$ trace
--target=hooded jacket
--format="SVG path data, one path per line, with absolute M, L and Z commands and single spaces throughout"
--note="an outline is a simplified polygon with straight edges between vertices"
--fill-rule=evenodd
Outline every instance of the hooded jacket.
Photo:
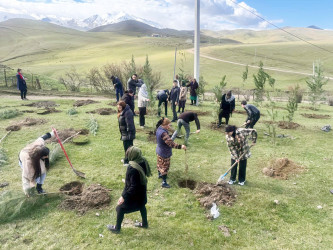
M 129 106 L 130 105 L 126 105 L 125 109 L 122 111 L 118 119 L 119 124 L 119 128 L 121 135 L 121 136 L 120 140 L 124 141 L 129 140 L 134 140 L 135 138 L 135 133 L 136 133 L 134 121 L 133 117 L 133 113 Z

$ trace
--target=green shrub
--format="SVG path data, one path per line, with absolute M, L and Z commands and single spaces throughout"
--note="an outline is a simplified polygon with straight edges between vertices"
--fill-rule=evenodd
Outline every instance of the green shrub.
M 78 112 L 75 108 L 72 108 L 68 110 L 67 113 L 67 114 L 71 116 L 71 115 L 75 115 L 79 113 Z
M 91 117 L 87 124 L 87 128 L 89 129 L 90 133 L 94 135 L 95 137 L 98 129 L 98 123 L 96 119 L 92 117 Z
M 6 119 L 10 119 L 18 116 L 22 114 L 20 111 L 16 110 L 3 110 L 5 111 L 1 111 L 0 114 L 0 120 Z

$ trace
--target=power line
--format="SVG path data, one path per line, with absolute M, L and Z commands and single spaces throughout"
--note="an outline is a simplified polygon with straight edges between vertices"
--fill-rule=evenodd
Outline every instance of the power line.
M 312 46 L 317 47 L 317 48 L 333 54 L 333 51 L 331 51 L 322 47 L 312 43 L 290 32 L 278 26 L 262 17 L 251 10 L 247 8 L 246 7 L 241 5 L 235 0 L 229 0 L 231 1 L 247 11 L 251 13 L 257 17 L 263 20 L 271 25 L 284 32 L 306 43 L 307 43 Z

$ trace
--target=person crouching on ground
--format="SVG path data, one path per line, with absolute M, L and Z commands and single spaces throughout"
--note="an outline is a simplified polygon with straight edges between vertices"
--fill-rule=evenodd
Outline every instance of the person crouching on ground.
M 253 128 L 254 126 L 260 118 L 260 112 L 257 107 L 251 104 L 247 104 L 247 101 L 243 100 L 241 103 L 241 106 L 246 110 L 247 114 L 247 118 L 243 126 L 245 125 L 246 128 Z
M 46 176 L 46 172 L 49 167 L 49 149 L 45 145 L 45 140 L 50 138 L 55 134 L 52 132 L 44 135 L 22 149 L 19 154 L 19 165 L 22 170 L 22 180 L 23 190 L 26 196 L 33 194 L 34 188 L 36 185 L 37 193 L 41 194 L 46 192 L 42 189 Z
M 111 78 L 116 94 L 116 100 L 118 103 L 119 99 L 123 96 L 123 85 L 120 79 L 117 77 L 113 75 L 112 74 Z
M 142 219 L 142 222 L 135 223 L 135 227 L 148 228 L 147 211 L 145 205 L 147 202 L 147 177 L 151 176 L 150 166 L 146 159 L 142 156 L 142 152 L 139 148 L 132 146 L 126 152 L 127 157 L 129 161 L 129 164 L 127 168 L 125 183 L 125 186 L 121 196 L 118 201 L 118 206 L 116 207 L 117 215 L 117 220 L 116 225 L 107 225 L 107 227 L 111 232 L 115 233 L 119 233 L 121 229 L 121 225 L 124 218 L 124 214 L 133 212 L 140 211 Z
M 145 124 L 145 121 L 146 109 L 148 105 L 149 100 L 150 101 L 148 97 L 148 93 L 146 84 L 142 84 L 139 90 L 138 97 L 138 105 L 140 117 L 140 124 L 141 128 L 144 128 Z
M 254 146 L 256 142 L 257 137 L 257 133 L 255 129 L 238 128 L 232 125 L 226 127 L 225 131 L 227 144 L 231 155 L 231 166 L 236 162 L 238 163 L 231 169 L 231 175 L 228 184 L 232 185 L 236 182 L 237 168 L 239 163 L 238 185 L 244 186 L 246 179 L 246 174 L 247 160 L 251 155 L 250 148 L 248 144 L 247 139 L 252 140 L 252 146 Z
M 120 101 L 117 105 L 118 109 L 118 116 L 117 114 L 119 124 L 119 128 L 121 136 L 120 140 L 122 140 L 125 153 L 125 158 L 121 160 L 124 164 L 128 164 L 128 160 L 126 156 L 126 152 L 129 147 L 133 146 L 133 141 L 135 138 L 136 131 L 133 117 L 133 113 L 129 106 L 124 101 Z
M 167 116 L 167 106 L 169 95 L 169 90 L 165 89 L 167 90 L 160 90 L 157 95 L 156 97 L 159 102 L 158 105 L 158 116 L 161 116 L 161 107 L 162 103 L 164 103 L 165 111 L 165 116 Z
M 156 137 L 157 145 L 156 149 L 157 157 L 157 167 L 159 178 L 162 178 L 162 187 L 165 188 L 170 188 L 170 186 L 167 182 L 167 176 L 170 166 L 170 161 L 172 154 L 172 148 L 181 149 L 182 149 L 186 150 L 186 146 L 177 144 L 171 139 L 168 133 L 168 131 L 170 128 L 170 120 L 167 118 L 163 118 L 158 121 L 158 122 L 156 126 L 157 130 L 156 131 Z
M 171 138 L 174 141 L 176 138 L 181 129 L 182 126 L 184 126 L 186 132 L 185 139 L 185 145 L 188 145 L 188 141 L 190 133 L 190 124 L 188 124 L 192 121 L 195 121 L 197 128 L 196 133 L 199 133 L 200 131 L 200 123 L 198 118 L 197 113 L 189 111 L 187 112 L 181 113 L 177 122 L 177 128 L 173 134 Z

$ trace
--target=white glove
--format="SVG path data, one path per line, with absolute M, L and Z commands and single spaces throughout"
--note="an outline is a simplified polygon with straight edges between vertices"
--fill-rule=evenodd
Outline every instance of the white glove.
M 55 135 L 53 130 L 50 132 L 51 138 Z

